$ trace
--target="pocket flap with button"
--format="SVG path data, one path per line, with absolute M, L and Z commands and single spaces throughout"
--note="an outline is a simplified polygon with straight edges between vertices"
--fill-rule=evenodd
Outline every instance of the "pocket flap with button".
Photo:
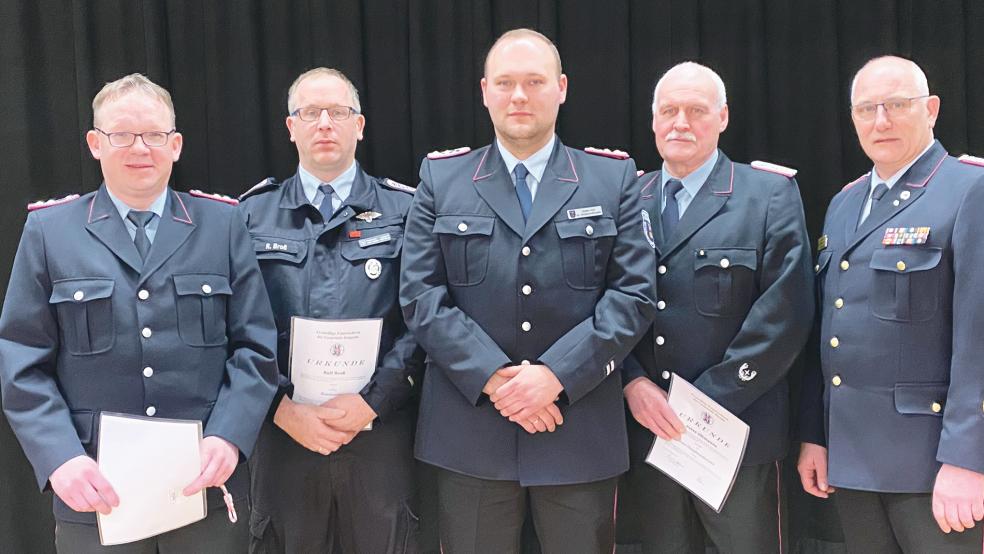
M 98 278 L 94 279 L 71 279 L 54 282 L 49 302 L 55 304 L 66 302 L 87 302 L 91 300 L 110 298 L 114 289 L 115 280 L 106 278 Z
M 733 266 L 740 266 L 753 271 L 757 269 L 757 251 L 753 248 L 705 248 L 696 250 L 695 259 L 695 270 L 707 267 L 712 267 L 727 268 Z
M 906 273 L 914 271 L 922 271 L 932 269 L 939 265 L 942 258 L 943 250 L 939 247 L 921 247 L 904 246 L 900 247 L 891 247 L 879 249 L 874 251 L 869 265 L 871 269 L 901 273 Z
M 556 221 L 555 223 L 558 234 L 561 239 L 565 239 L 578 237 L 583 238 L 596 238 L 617 236 L 617 229 L 614 220 L 610 217 L 601 217 L 597 218 L 583 218 L 571 220 L 564 220 Z
M 91 410 L 75 410 L 70 413 L 72 422 L 82 444 L 89 444 L 92 440 L 94 433 L 95 412 Z
M 179 296 L 191 295 L 206 296 L 218 294 L 231 295 L 233 291 L 231 289 L 228 277 L 214 274 L 184 274 L 173 276 L 176 291 Z
M 901 414 L 910 414 L 942 416 L 943 409 L 948 392 L 949 386 L 946 382 L 938 382 L 934 383 L 896 383 L 894 390 L 895 409 Z
M 307 251 L 307 243 L 304 241 L 288 239 L 282 237 L 278 237 L 258 235 L 253 235 L 252 238 L 255 254 L 259 260 L 278 259 L 293 262 L 300 262 L 304 258 Z
M 482 235 L 487 236 L 492 234 L 495 221 L 495 216 L 473 215 L 440 215 L 436 217 L 432 232 L 439 234 L 445 234 L 461 236 L 478 235 Z

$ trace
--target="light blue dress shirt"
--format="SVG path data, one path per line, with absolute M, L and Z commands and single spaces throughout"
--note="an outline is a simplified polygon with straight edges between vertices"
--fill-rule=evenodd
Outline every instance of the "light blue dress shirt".
M 530 189 L 531 195 L 534 201 L 537 193 L 538 186 L 541 181 L 546 168 L 556 140 L 556 135 L 553 135 L 547 144 L 542 148 L 530 156 L 525 160 L 520 160 L 513 155 L 496 140 L 496 145 L 505 164 L 515 188 L 516 182 L 514 169 L 520 162 L 524 165 L 530 174 L 526 178 L 527 185 Z
M 324 183 L 306 170 L 299 164 L 298 173 L 305 196 L 314 207 L 319 209 L 324 199 L 324 195 L 319 187 L 323 184 L 330 184 L 334 192 L 331 198 L 333 212 L 337 211 L 350 194 L 356 174 L 357 162 L 353 161 L 349 168 L 329 183 Z
M 885 183 L 890 192 L 893 187 L 898 181 L 935 143 L 932 139 L 926 148 L 917 156 L 897 172 L 886 180 L 881 179 L 878 175 L 877 170 L 873 167 L 871 171 L 871 179 L 868 194 L 860 221 L 861 223 L 867 218 L 870 213 L 872 204 L 872 194 L 876 186 L 880 183 Z
M 165 188 L 164 192 L 151 204 L 147 211 L 152 211 L 155 215 L 144 227 L 149 242 L 153 244 L 166 203 L 168 188 Z M 130 236 L 132 241 L 135 237 L 137 226 L 127 218 L 129 211 L 137 209 L 130 207 L 112 193 L 111 189 L 107 185 L 106 190 L 110 199 L 118 211 Z
M 662 186 L 661 190 L 665 189 L 666 183 L 671 179 L 676 179 L 682 182 L 683 188 L 676 194 L 679 216 L 682 220 L 683 215 L 706 181 L 713 169 L 718 159 L 718 151 L 716 148 L 711 156 L 700 166 L 694 171 L 685 177 L 681 178 L 672 175 L 667 168 L 664 161 L 661 172 Z M 665 209 L 666 203 L 665 194 L 661 194 L 661 211 Z

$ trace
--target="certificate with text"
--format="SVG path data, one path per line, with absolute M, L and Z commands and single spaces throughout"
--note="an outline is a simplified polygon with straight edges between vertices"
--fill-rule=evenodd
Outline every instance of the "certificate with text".
M 106 515 L 97 512 L 97 523 L 101 546 L 124 544 L 145 539 L 204 519 L 206 515 L 206 502 L 203 490 L 186 497 L 181 491 L 199 476 L 201 469 L 200 445 L 202 438 L 202 422 L 197 420 L 175 420 L 102 412 L 99 421 L 98 467 L 119 497 L 119 505 Z
M 321 404 L 341 394 L 359 393 L 369 382 L 375 372 L 380 346 L 383 319 L 321 320 L 294 316 L 291 321 L 290 358 L 289 376 L 294 388 L 292 399 L 296 402 L 307 404 Z
M 734 483 L 743 458 L 749 435 L 749 426 L 678 375 L 673 373 L 668 394 L 668 402 L 686 429 L 679 440 L 665 440 L 657 437 L 646 459 L 647 463 L 662 471 L 696 496 L 717 512 L 721 511 Z

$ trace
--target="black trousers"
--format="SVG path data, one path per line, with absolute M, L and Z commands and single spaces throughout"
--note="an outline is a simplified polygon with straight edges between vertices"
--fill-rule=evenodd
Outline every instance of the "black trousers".
M 836 505 L 844 535 L 847 551 L 851 553 L 877 554 L 902 553 L 913 554 L 980 553 L 984 547 L 984 524 L 978 522 L 974 528 L 960 532 L 942 533 L 932 514 L 932 494 L 881 493 L 838 488 L 832 496 Z
M 373 430 L 361 432 L 350 444 L 327 456 L 307 450 L 269 421 L 264 424 L 252 462 L 253 513 L 250 527 L 252 535 L 249 549 L 251 553 L 277 553 L 412 554 L 418 551 L 419 524 L 415 508 L 414 461 L 412 457 L 413 418 L 411 413 L 400 411 L 385 422 L 374 421 Z
M 229 521 L 225 507 L 210 510 L 205 519 L 188 526 L 153 537 L 124 545 L 101 546 L 97 526 L 59 521 L 55 525 L 55 541 L 57 552 L 61 554 L 179 554 L 199 553 L 220 554 L 240 554 L 246 551 L 249 541 L 248 527 L 250 512 L 248 506 L 240 502 L 235 504 L 239 520 L 235 525 Z
M 442 550 L 444 554 L 519 554 L 521 550 L 521 537 L 524 520 L 529 509 L 543 554 L 610 554 L 614 547 L 614 508 L 617 478 L 582 484 L 522 487 L 517 481 L 497 481 L 481 479 L 438 468 L 439 524 Z
M 627 530 L 620 529 L 620 542 L 633 542 L 640 545 L 645 554 L 704 554 L 706 536 L 720 553 L 751 554 L 783 553 L 788 551 L 784 492 L 780 486 L 780 464 L 775 462 L 742 467 L 739 471 L 735 484 L 721 512 L 716 512 L 662 472 L 645 463 L 636 463 L 626 475 L 619 496 L 619 512 L 623 514 L 632 513 L 631 519 L 638 523 L 638 528 Z

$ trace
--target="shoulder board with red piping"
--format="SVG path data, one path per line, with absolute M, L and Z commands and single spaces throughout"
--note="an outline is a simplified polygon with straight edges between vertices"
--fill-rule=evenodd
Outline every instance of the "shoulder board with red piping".
M 433 160 L 457 157 L 465 154 L 471 151 L 471 147 L 460 147 L 458 148 L 431 152 L 427 154 L 427 158 Z
M 755 169 L 782 175 L 792 179 L 798 172 L 798 170 L 772 163 L 757 160 L 750 163 L 750 166 Z
M 984 166 L 984 158 L 964 154 L 957 159 L 961 162 L 972 165 L 979 166 Z
M 239 195 L 239 201 L 241 202 L 254 195 L 279 187 L 281 185 L 272 177 L 268 177 L 252 186 L 245 192 Z
M 847 190 L 852 187 L 856 184 L 861 181 L 866 177 L 869 176 L 867 172 L 856 179 L 850 182 L 843 187 L 842 190 Z
M 379 180 L 381 184 L 389 188 L 396 190 L 413 194 L 416 192 L 416 188 L 395 181 L 389 178 L 385 178 Z
M 587 147 L 583 149 L 586 153 L 621 160 L 627 159 L 630 157 L 628 153 L 620 150 L 613 150 L 606 148 L 603 149 L 594 147 Z
M 68 203 L 81 197 L 79 194 L 72 194 L 62 198 L 56 199 L 51 199 L 40 201 L 38 201 L 27 204 L 27 211 L 34 211 Z
M 189 191 L 189 194 L 196 197 L 204 198 L 221 202 L 234 206 L 238 205 L 239 201 L 231 197 L 224 195 L 212 193 L 206 193 L 200 190 L 195 189 Z

